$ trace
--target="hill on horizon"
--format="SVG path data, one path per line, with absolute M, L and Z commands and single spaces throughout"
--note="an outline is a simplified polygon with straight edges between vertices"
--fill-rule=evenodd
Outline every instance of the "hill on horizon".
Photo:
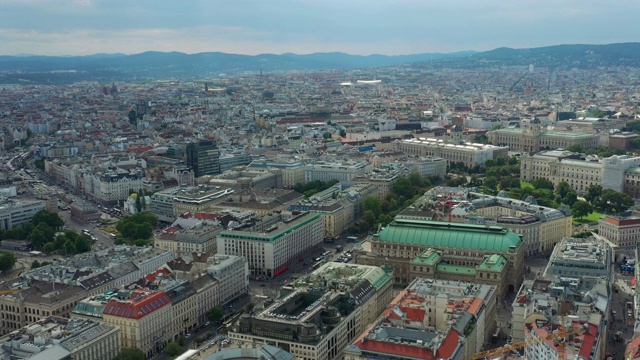
M 98 81 L 103 82 L 127 80 L 148 80 L 162 78 L 192 78 L 242 73 L 330 70 L 338 70 L 392 66 L 404 64 L 437 68 L 480 68 L 502 66 L 534 65 L 541 67 L 564 68 L 592 68 L 604 66 L 621 66 L 640 67 L 640 43 L 621 43 L 604 45 L 575 44 L 523 49 L 501 48 L 483 52 L 467 51 L 451 53 L 430 53 L 407 55 L 352 55 L 340 52 L 317 53 L 302 55 L 290 53 L 280 54 L 241 55 L 218 52 L 191 53 L 150 51 L 132 55 L 118 54 L 98 54 L 83 56 L 40 56 L 36 55 L 0 56 L 0 83 L 15 83 L 52 84 L 82 81 Z

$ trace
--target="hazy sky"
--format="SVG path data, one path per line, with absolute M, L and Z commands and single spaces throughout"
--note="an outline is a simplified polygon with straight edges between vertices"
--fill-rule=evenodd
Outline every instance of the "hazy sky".
M 58 55 L 82 55 L 98 53 L 138 53 L 151 50 L 193 53 L 215 51 L 244 54 L 277 53 L 291 52 L 301 54 L 338 51 L 354 54 L 407 54 L 472 50 L 482 51 L 504 46 L 518 48 L 574 43 L 603 44 L 607 43 L 640 41 L 640 31 L 636 25 L 640 7 L 638 0 L 412 0 L 121 0 L 0 0 L 0 55 L 31 54 Z

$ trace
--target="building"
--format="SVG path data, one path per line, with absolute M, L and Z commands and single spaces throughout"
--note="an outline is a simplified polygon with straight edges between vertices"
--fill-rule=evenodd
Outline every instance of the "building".
M 247 342 L 268 343 L 279 347 L 299 358 L 310 360 L 330 360 L 342 358 L 345 347 L 359 335 L 370 323 L 374 321 L 392 299 L 392 277 L 381 268 L 377 267 L 330 262 L 323 265 L 308 276 L 308 281 L 296 282 L 291 292 L 272 302 L 265 303 L 264 308 L 251 315 L 247 314 L 241 316 L 236 328 L 228 334 L 232 341 L 238 340 Z
M 587 156 L 560 150 L 553 150 L 549 151 L 542 151 L 534 155 L 522 154 L 521 159 L 521 181 L 534 181 L 539 178 L 545 178 L 549 180 L 556 186 L 563 181 L 567 182 L 577 193 L 585 193 L 590 185 L 600 185 L 605 189 L 611 189 L 620 192 L 634 193 L 632 189 L 640 186 L 640 180 L 636 185 L 637 169 L 640 165 L 640 157 L 619 156 L 615 155 L 602 160 L 592 156 Z
M 630 213 L 615 215 L 607 215 L 598 220 L 598 235 L 599 235 L 608 240 L 619 248 L 624 249 L 635 249 L 638 240 L 640 235 L 640 216 L 634 215 Z
M 213 175 L 221 173 L 220 166 L 220 152 L 215 141 L 209 140 L 204 141 L 200 141 L 196 143 L 189 143 L 186 147 L 186 165 L 193 169 L 196 177 L 200 177 L 206 175 Z
M 431 266 L 440 267 L 441 272 L 446 271 L 451 273 L 451 281 L 459 275 L 459 281 L 469 281 L 468 273 L 476 273 L 486 259 L 502 259 L 491 256 L 498 255 L 506 259 L 506 264 L 500 265 L 506 267 L 506 276 L 499 279 L 505 284 L 499 287 L 511 292 L 519 287 L 523 277 L 524 259 L 524 248 L 521 236 L 504 227 L 439 222 L 426 220 L 397 218 L 378 233 L 372 236 L 366 246 L 371 249 L 355 251 L 356 263 L 377 266 L 387 264 L 393 269 L 396 283 L 409 284 L 415 275 L 414 266 L 420 266 L 412 261 L 418 257 L 426 255 L 424 252 L 430 248 L 437 251 Z M 422 276 L 431 278 L 437 275 L 423 266 Z
M 284 188 L 291 189 L 297 184 L 305 184 L 305 168 L 304 163 L 297 161 L 287 161 L 272 159 L 262 159 L 260 160 L 256 160 L 250 163 L 248 167 L 250 168 L 265 169 L 280 171 L 282 175 L 282 185 Z
M 280 172 L 257 169 L 232 169 L 218 175 L 201 177 L 197 182 L 210 186 L 215 186 L 223 188 L 243 187 L 258 188 L 265 188 L 269 189 L 276 188 L 282 188 L 282 176 Z
M 45 201 L 31 201 L 10 199 L 12 200 L 6 200 L 0 203 L 0 229 L 10 229 L 14 227 L 23 225 L 30 221 L 36 213 L 45 209 Z
M 294 264 L 309 258 L 320 249 L 324 236 L 323 218 L 320 214 L 294 211 L 290 213 L 275 214 L 263 217 L 257 224 L 251 224 L 220 232 L 217 237 L 217 254 L 244 256 L 247 260 L 252 277 L 274 277 L 285 271 Z
M 229 344 L 228 348 L 218 350 L 213 354 L 203 359 L 207 360 L 293 360 L 297 359 L 293 355 L 282 349 L 268 344 L 257 344 L 253 343 L 251 347 L 235 348 L 233 344 Z
M 101 216 L 101 212 L 97 209 L 95 205 L 85 201 L 78 202 L 74 202 L 69 206 L 71 217 L 77 221 L 83 223 L 88 223 L 94 221 L 98 221 Z
M 247 260 L 245 257 L 229 255 L 216 254 L 208 258 L 206 272 L 218 281 L 218 304 L 223 306 L 243 295 L 247 293 L 249 288 L 249 269 Z
M 234 167 L 247 165 L 251 163 L 253 158 L 248 154 L 227 154 L 225 155 L 221 155 L 219 159 L 220 168 L 220 172 L 223 173 L 226 171 L 232 170 Z
M 216 234 L 222 230 L 218 222 L 214 220 L 180 217 L 178 217 L 171 225 L 160 233 L 154 235 L 154 246 L 164 250 L 173 251 L 175 258 L 194 253 L 213 253 L 216 249 Z
M 616 149 L 629 150 L 633 141 L 639 136 L 638 134 L 627 132 L 622 133 L 618 133 L 610 134 L 609 136 L 608 147 Z
M 338 236 L 361 218 L 361 204 L 364 199 L 370 196 L 377 196 L 379 188 L 372 184 L 357 184 L 350 186 L 339 183 L 321 192 L 315 194 L 308 198 L 301 201 L 297 204 L 288 206 L 288 210 L 293 211 L 308 211 L 322 214 L 324 222 L 324 238 L 332 238 Z
M 456 163 L 461 163 L 468 167 L 483 166 L 486 160 L 494 160 L 500 157 L 508 159 L 508 147 L 480 144 L 463 143 L 463 144 L 446 143 L 445 141 L 431 138 L 415 138 L 398 141 L 393 143 L 393 150 L 397 151 L 401 151 L 408 155 L 425 156 L 441 158 L 446 160 L 447 164 Z
M 474 354 L 480 351 L 491 335 L 496 315 L 496 292 L 493 286 L 461 282 L 416 278 L 406 289 L 398 294 L 379 318 L 364 331 L 345 351 L 345 360 L 386 359 L 424 359 L 428 360 L 447 359 L 471 359 Z
M 555 244 L 559 242 L 564 238 L 571 235 L 573 230 L 571 210 L 568 206 L 564 205 L 556 209 L 538 205 L 534 198 L 530 197 L 523 201 L 501 196 L 490 196 L 479 193 L 469 192 L 469 200 L 472 206 L 465 220 L 470 223 L 501 226 L 521 235 L 523 239 L 525 251 L 525 256 L 544 253 L 550 253 L 554 248 Z
M 565 131 L 543 130 L 542 125 L 539 119 L 536 118 L 530 121 L 522 121 L 522 128 L 505 128 L 489 131 L 487 134 L 488 139 L 491 144 L 509 147 L 510 151 L 527 152 L 536 152 L 543 150 L 565 149 L 572 145 L 579 145 L 583 150 L 599 147 L 600 134 Z
M 0 337 L 0 359 L 60 360 L 72 359 L 76 360 L 111 360 L 120 352 L 121 348 L 120 334 L 121 330 L 115 326 L 100 322 L 82 319 L 70 319 L 50 316 L 38 320 L 27 326 Z
M 533 343 L 524 349 L 526 359 L 554 360 L 565 359 L 603 359 L 605 352 L 607 337 L 607 332 L 600 327 L 600 320 L 598 316 L 586 314 L 581 316 L 571 316 L 566 318 L 557 316 L 553 319 L 542 318 L 537 321 L 532 322 L 525 327 L 525 340 Z M 560 344 L 552 333 L 561 330 L 571 333 L 570 339 L 574 339 L 560 349 Z M 559 351 L 565 352 L 562 358 Z
M 314 164 L 309 164 L 305 165 L 305 183 L 316 181 L 320 181 L 327 182 L 333 180 L 337 180 L 340 182 L 348 182 L 355 177 L 363 174 L 371 169 L 371 165 L 360 163 L 345 164 L 329 162 L 321 162 Z
M 172 340 L 172 324 L 173 318 L 171 298 L 162 291 L 134 290 L 128 294 L 120 291 L 118 298 L 112 298 L 106 305 L 102 317 L 105 323 L 120 327 L 121 333 L 121 339 L 122 347 L 140 349 L 148 359 L 161 352 L 164 347 Z
M 568 237 L 559 242 L 551 255 L 545 272 L 545 276 L 581 279 L 582 286 L 589 289 L 597 283 L 597 278 L 603 278 L 609 282 L 614 282 L 614 270 L 612 266 L 614 262 L 614 254 L 609 244 L 599 236 L 595 238 L 584 239 Z
M 174 188 L 154 193 L 151 197 L 151 203 L 149 206 L 150 211 L 158 216 L 161 220 L 173 222 L 180 215 L 188 212 L 193 213 L 212 212 L 216 207 L 217 203 L 221 201 L 235 191 L 231 189 L 202 185 L 197 185 L 199 186 L 186 188 Z
M 149 247 L 123 246 L 116 246 L 96 252 L 81 254 L 67 259 L 61 258 L 56 263 L 27 271 L 11 282 L 0 285 L 0 332 L 4 334 L 17 330 L 34 322 L 43 317 L 54 316 L 64 317 L 68 316 L 80 300 L 135 281 L 152 272 L 173 259 L 173 253 Z

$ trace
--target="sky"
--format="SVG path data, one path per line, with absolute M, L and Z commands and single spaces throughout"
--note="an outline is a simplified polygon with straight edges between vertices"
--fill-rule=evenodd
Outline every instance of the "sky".
M 468 50 L 485 51 L 501 47 L 524 48 L 563 44 L 602 44 L 639 41 L 640 32 L 636 24 L 640 8 L 639 0 L 409 0 L 6 0 L 0 0 L 0 55 L 86 55 L 100 53 L 120 53 L 131 54 L 152 51 L 195 53 L 215 51 L 251 55 L 269 53 L 276 54 L 289 53 L 341 52 L 364 55 L 373 54 L 393 55 L 427 53 L 445 53 Z

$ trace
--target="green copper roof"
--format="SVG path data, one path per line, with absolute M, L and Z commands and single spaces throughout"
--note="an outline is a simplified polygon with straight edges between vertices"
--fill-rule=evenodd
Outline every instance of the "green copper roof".
M 436 272 L 442 272 L 459 274 L 468 275 L 475 275 L 476 273 L 476 269 L 472 267 L 466 266 L 453 265 L 445 264 L 440 264 L 436 266 Z
M 443 248 L 454 248 L 485 251 L 501 253 L 508 252 L 510 248 L 518 249 L 522 241 L 521 236 L 505 228 L 498 226 L 489 226 L 470 224 L 453 223 L 408 219 L 397 219 L 380 231 L 377 238 L 372 239 L 376 241 Z
M 497 271 L 502 271 L 506 265 L 508 261 L 504 256 L 497 254 L 492 254 L 485 257 L 483 261 L 477 268 L 478 270 Z
M 413 259 L 411 261 L 412 264 L 423 265 L 428 265 L 432 266 L 438 263 L 442 257 L 441 252 L 431 248 L 428 248 Z

